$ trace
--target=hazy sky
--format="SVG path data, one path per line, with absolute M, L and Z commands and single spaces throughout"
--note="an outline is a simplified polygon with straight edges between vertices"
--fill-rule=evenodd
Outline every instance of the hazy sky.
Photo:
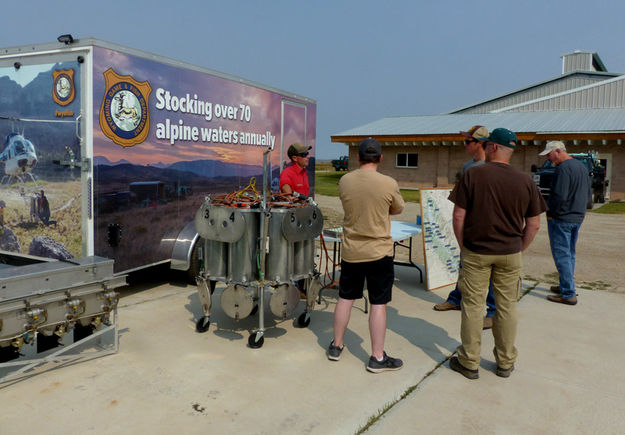
M 561 73 L 561 55 L 576 49 L 597 51 L 609 71 L 625 73 L 625 4 L 622 0 L 582 1 L 578 0 L 472 1 L 463 0 L 407 1 L 331 0 L 304 1 L 180 0 L 176 1 L 146 0 L 59 2 L 47 0 L 23 0 L 19 2 L 3 2 L 0 47 L 55 41 L 59 34 L 70 33 L 76 38 L 92 37 L 155 53 L 243 77 L 317 100 L 317 158 L 326 159 L 347 153 L 344 145 L 330 143 L 330 135 L 388 116 L 419 115 L 442 113 L 556 76 Z

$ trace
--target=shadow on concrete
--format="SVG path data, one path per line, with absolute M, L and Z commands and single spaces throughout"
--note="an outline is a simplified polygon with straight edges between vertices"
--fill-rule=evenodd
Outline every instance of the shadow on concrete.
M 388 306 L 387 311 L 387 328 L 392 331 L 403 337 L 411 343 L 419 348 L 433 360 L 438 363 L 447 358 L 460 344 L 455 338 L 450 337 L 448 331 L 421 318 L 402 315 L 394 306 Z M 450 353 L 443 353 L 438 347 L 445 349 Z
M 220 299 L 225 287 L 218 285 L 212 296 L 212 303 L 209 329 L 206 333 L 211 333 L 222 339 L 226 339 L 230 341 L 243 340 L 247 340 L 250 334 L 258 330 L 259 326 L 259 316 L 258 311 L 242 319 L 237 320 L 230 317 L 220 308 Z M 292 315 L 298 315 L 303 309 L 303 304 L 300 302 L 291 316 L 286 319 L 280 319 L 275 317 L 269 309 L 268 292 L 265 296 L 264 337 L 269 338 L 276 338 L 286 334 L 286 329 L 279 326 L 287 322 L 292 322 Z M 191 315 L 187 320 L 195 325 L 198 320 L 204 316 L 197 291 L 188 295 L 188 303 L 185 304 L 185 308 Z
M 387 329 L 401 336 L 415 346 L 419 348 L 435 362 L 439 363 L 447 358 L 453 352 L 460 343 L 449 335 L 446 330 L 423 319 L 400 314 L 391 301 L 387 308 Z M 362 325 L 362 318 L 356 330 L 354 324 L 355 316 L 369 316 L 364 313 L 364 300 L 356 300 L 354 306 L 344 340 L 349 352 L 353 354 L 364 363 L 368 362 L 370 355 L 370 343 L 367 317 L 365 317 L 365 325 Z M 327 305 L 323 311 L 315 311 L 312 315 L 312 321 L 309 329 L 317 335 L 317 341 L 320 347 L 325 351 L 333 337 L 333 314 L 334 308 L 330 309 L 329 304 L 335 305 L 338 297 L 338 292 L 328 290 L 321 301 Z M 402 349 L 388 349 L 389 354 L 400 354 Z M 446 349 L 448 353 L 443 352 L 439 348 Z M 419 289 L 417 293 L 424 293 Z

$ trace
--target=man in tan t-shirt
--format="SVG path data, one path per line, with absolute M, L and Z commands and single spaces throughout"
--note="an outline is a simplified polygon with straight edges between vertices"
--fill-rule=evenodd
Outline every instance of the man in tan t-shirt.
M 365 278 L 371 304 L 369 320 L 372 354 L 367 365 L 367 370 L 374 373 L 400 369 L 404 363 L 399 359 L 388 356 L 384 350 L 384 344 L 386 328 L 386 304 L 390 302 L 394 278 L 393 243 L 390 233 L 390 215 L 402 213 L 404 205 L 397 182 L 392 178 L 377 172 L 378 165 L 382 158 L 381 146 L 374 138 L 366 138 L 359 145 L 359 157 L 360 168 L 343 176 L 339 183 L 339 194 L 344 211 L 343 240 L 339 297 L 334 316 L 334 340 L 330 343 L 327 353 L 329 360 L 338 361 L 344 346 L 343 340 L 348 324 L 354 300 L 362 298 Z

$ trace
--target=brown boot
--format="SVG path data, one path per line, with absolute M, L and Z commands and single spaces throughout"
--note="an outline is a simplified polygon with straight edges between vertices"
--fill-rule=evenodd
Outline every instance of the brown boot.
M 577 303 L 577 297 L 575 296 L 571 298 L 565 298 L 559 295 L 548 295 L 546 299 L 552 302 L 560 303 L 568 305 L 576 305 Z
M 559 294 L 561 293 L 560 288 L 559 286 L 550 286 L 550 291 L 554 293 Z
M 500 367 L 498 362 L 497 361 L 496 347 L 495 349 L 494 347 L 493 351 L 497 365 L 495 374 L 500 377 L 506 378 L 510 376 L 511 373 L 514 369 L 514 362 L 509 368 L 505 369 Z
M 450 360 L 450 368 L 466 377 L 466 378 L 474 380 L 479 378 L 479 373 L 478 369 L 472 370 L 465 367 L 459 362 L 457 357 L 453 356 Z
M 459 310 L 461 310 L 460 306 L 455 305 L 447 301 L 444 302 L 439 304 L 434 305 L 433 309 L 437 311 Z

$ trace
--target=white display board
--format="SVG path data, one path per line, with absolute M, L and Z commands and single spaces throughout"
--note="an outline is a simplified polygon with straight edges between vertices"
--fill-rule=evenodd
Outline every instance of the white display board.
M 452 218 L 454 204 L 447 199 L 452 189 L 448 188 L 433 188 L 429 189 L 420 189 L 420 198 L 426 281 L 427 290 L 432 290 L 456 283 L 458 278 L 460 255 L 460 250 L 453 231 Z

